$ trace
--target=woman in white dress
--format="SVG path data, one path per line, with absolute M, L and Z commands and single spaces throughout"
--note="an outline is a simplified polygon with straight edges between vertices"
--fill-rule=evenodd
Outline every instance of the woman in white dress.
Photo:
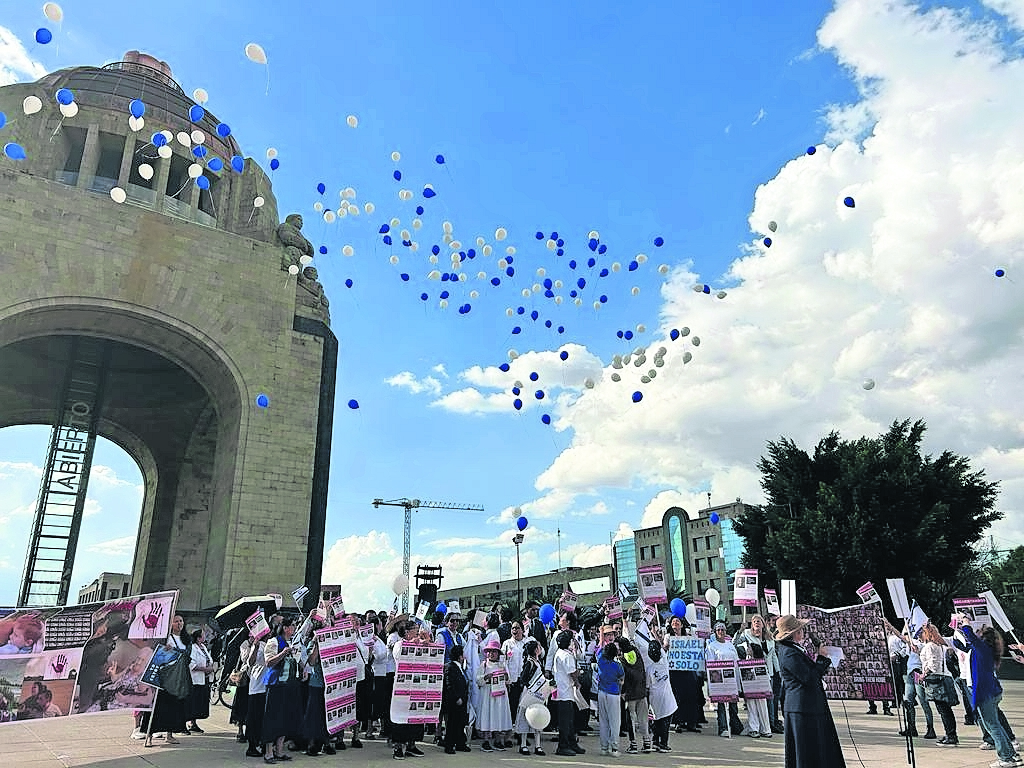
M 508 679 L 508 671 L 506 663 L 501 657 L 501 647 L 500 642 L 496 636 L 483 646 L 486 657 L 479 667 L 475 678 L 480 691 L 480 706 L 477 716 L 477 726 L 483 740 L 481 748 L 485 752 L 491 752 L 495 748 L 504 751 L 506 738 L 511 730 L 512 724 L 507 687 Z M 494 747 L 490 746 L 493 738 Z
M 523 669 L 520 677 L 523 687 L 519 702 L 514 729 L 520 740 L 519 753 L 525 755 L 530 755 L 529 737 L 532 732 L 535 737 L 535 754 L 542 756 L 546 754 L 541 745 L 541 731 L 531 726 L 526 717 L 526 711 L 533 703 L 546 707 L 545 677 L 541 657 L 544 650 L 537 640 L 531 639 L 526 642 L 523 648 Z

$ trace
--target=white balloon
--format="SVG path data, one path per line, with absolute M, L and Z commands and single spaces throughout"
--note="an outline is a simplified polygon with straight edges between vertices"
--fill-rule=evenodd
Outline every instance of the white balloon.
M 395 595 L 400 595 L 407 590 L 409 583 L 409 577 L 403 573 L 396 576 L 393 580 L 392 585 L 392 589 Z
M 462 282 L 466 282 L 468 279 L 468 275 L 465 273 L 463 273 L 459 275 L 459 281 Z
M 546 247 L 550 250 L 555 250 L 557 246 L 557 245 L 556 241 L 552 239 L 548 239 L 546 242 Z
M 59 109 L 62 115 L 66 118 L 74 118 L 79 112 L 79 105 L 75 102 L 66 105 L 62 104 L 59 105 Z M 141 126 L 138 128 L 132 128 L 133 131 L 141 130 Z M 132 118 L 130 118 L 129 123 L 131 123 Z
M 353 246 L 347 244 L 343 246 L 342 251 L 343 256 L 350 257 L 354 255 L 354 250 Z
M 316 201 L 313 206 L 314 210 L 314 211 L 319 212 L 318 213 L 323 211 L 324 207 L 321 201 Z
M 644 333 L 646 330 L 646 326 L 643 324 L 638 324 L 636 327 L 636 332 L 639 333 Z
M 191 141 L 195 144 L 200 145 L 204 144 L 206 140 L 206 136 L 201 130 L 196 129 L 191 132 L 190 137 Z
M 354 216 L 360 216 L 360 210 L 358 206 L 349 202 L 346 207 L 346 209 L 348 214 Z
M 502 241 L 506 239 L 507 235 L 507 230 L 503 227 L 498 227 L 495 232 L 495 241 Z
M 684 327 L 680 329 L 680 335 L 684 337 L 688 335 L 689 335 L 690 331 L 689 327 Z
M 542 731 L 549 725 L 551 717 L 550 712 L 545 705 L 538 703 L 527 707 L 524 714 L 529 725 L 536 731 Z
M 578 297 L 577 296 L 574 300 L 574 304 L 577 306 L 582 306 L 582 298 Z
M 389 258 L 389 262 L 393 265 L 397 265 L 400 261 L 398 256 L 396 255 L 391 255 Z
M 622 355 L 616 353 L 613 357 L 613 365 L 620 364 L 621 366 L 622 359 Z
M 159 156 L 164 159 L 170 159 L 173 154 L 173 150 L 170 145 L 165 144 L 157 148 L 157 152 Z
M 298 275 L 299 271 L 299 266 L 294 264 L 293 264 L 288 267 L 289 274 L 293 276 Z
M 258 64 L 267 64 L 267 57 L 265 52 L 261 45 L 250 41 L 245 47 L 245 56 L 251 61 Z
M 391 157 L 392 161 L 396 162 L 400 161 L 401 157 L 401 156 L 400 152 L 396 151 L 391 152 Z
M 365 213 L 369 215 L 375 212 L 375 205 L 371 202 L 367 202 L 364 206 Z
M 666 275 L 671 270 L 667 264 L 661 264 L 658 268 L 659 274 Z
M 509 308 L 506 308 L 506 316 L 509 317 L 513 317 L 514 315 L 514 311 L 511 307 L 507 307 Z
M 592 389 L 595 387 L 595 383 L 593 379 L 588 377 L 584 381 L 584 387 L 587 389 Z
M 203 170 L 202 166 L 197 163 L 193 163 L 189 165 L 187 172 L 190 179 L 196 179 L 203 174 Z
M 640 378 L 641 383 L 645 384 L 650 383 L 650 379 L 647 375 L 642 375 Z
M 720 592 L 713 588 L 709 588 L 705 593 L 705 598 L 712 607 L 717 607 L 721 600 Z
M 334 211 L 328 210 L 325 211 L 323 216 L 325 223 L 332 224 L 336 219 L 336 215 Z
M 724 299 L 727 295 L 726 291 L 722 290 L 721 290 L 717 292 L 716 297 L 719 299 Z
M 23 100 L 23 111 L 25 115 L 31 115 L 39 112 L 42 108 L 42 102 L 40 98 L 31 94 Z
M 451 234 L 444 234 L 442 239 L 445 245 L 450 245 L 450 244 L 453 240 L 453 238 Z
M 700 338 L 697 336 L 693 336 L 692 341 L 693 346 L 695 346 L 695 347 L 700 345 Z
M 479 292 L 475 290 L 471 290 L 469 294 L 470 299 L 477 299 L 479 296 Z
M 433 270 L 428 273 L 427 278 L 431 280 L 440 280 L 440 270 Z
M 864 380 L 862 384 L 863 389 L 868 391 L 872 390 L 875 386 L 875 381 L 869 378 Z
M 110 191 L 110 198 L 116 203 L 122 204 L 126 201 L 127 197 L 126 191 L 124 189 L 115 186 Z
M 439 260 L 437 256 L 433 255 L 432 255 L 428 258 L 428 262 L 433 265 L 437 265 Z
M 553 300 L 556 305 L 561 305 L 564 301 L 563 297 L 559 295 L 560 296 L 555 296 Z
M 358 118 L 354 115 L 349 115 L 346 119 L 347 125 L 352 128 L 356 128 L 358 125 Z
M 453 234 L 453 226 L 450 221 L 443 221 L 442 225 L 442 229 L 444 233 L 449 234 Z
M 418 218 L 414 218 L 411 223 L 412 228 L 417 230 L 422 227 L 422 220 Z
M 481 236 L 477 236 L 476 241 L 475 239 L 476 244 L 479 248 L 484 246 L 486 242 L 485 238 Z
M 193 100 L 199 104 L 205 104 L 209 99 L 208 93 L 205 89 L 201 88 L 196 88 L 193 92 Z
M 479 271 L 477 274 L 477 278 L 481 280 L 483 280 L 487 278 L 487 273 L 484 271 Z
M 134 132 L 140 131 L 144 126 L 144 118 L 137 118 L 133 115 L 128 117 L 128 125 L 130 130 Z M 62 104 L 62 113 L 64 112 Z
M 457 250 L 461 249 L 462 243 L 458 240 L 452 240 L 450 244 L 451 249 L 458 251 Z
M 302 254 L 299 259 L 301 266 L 307 266 L 312 263 L 313 257 L 307 254 Z
M 696 607 L 694 603 L 689 603 L 686 607 L 685 613 L 685 617 L 688 623 L 693 627 L 696 623 Z
M 658 372 L 654 369 L 650 369 L 647 374 L 648 378 L 652 379 L 656 378 Z
M 621 381 L 621 376 L 617 373 L 613 372 L 610 376 L 610 377 L 613 382 L 617 382 Z
M 598 231 L 594 230 L 593 230 L 588 233 L 588 240 L 591 239 L 595 239 L 599 240 L 600 238 Z
M 638 253 L 635 260 L 640 264 L 646 263 L 648 259 L 647 255 L 642 253 Z
M 563 287 L 563 283 L 561 279 L 556 279 L 553 284 L 555 289 L 560 289 Z
M 522 389 L 523 385 L 522 382 L 518 380 L 517 380 L 513 383 L 513 387 Z
M 506 247 L 506 254 L 509 255 L 515 255 L 516 251 L 515 247 L 510 245 Z
M 154 169 L 150 164 L 142 163 L 138 168 L 139 176 L 146 180 L 152 179 L 154 175 Z
M 593 304 L 594 309 L 596 310 L 600 310 L 601 306 L 601 302 L 596 300 Z
M 519 357 L 519 353 L 514 349 L 510 349 L 507 354 L 509 360 L 512 361 Z
M 620 271 L 621 269 L 621 264 L 618 262 L 613 262 L 611 266 L 611 271 L 616 273 Z
M 63 18 L 63 12 L 61 8 L 57 3 L 51 2 L 46 2 L 43 7 L 43 13 L 49 20 L 55 23 L 60 23 Z
M 686 352 L 683 356 L 683 363 L 685 364 L 689 363 L 692 359 L 692 355 L 690 352 Z
M 635 286 L 631 288 L 631 293 L 634 297 L 639 295 L 640 293 L 640 288 L 637 286 Z
M 482 247 L 482 255 L 485 257 L 490 257 L 493 251 L 491 244 L 488 244 Z
M 441 299 L 439 302 L 439 308 L 444 309 L 448 307 L 449 302 L 445 299 Z
M 341 195 L 343 199 L 349 200 L 354 199 L 357 195 L 356 190 L 352 187 L 347 187 L 342 190 Z
M 265 199 L 261 196 L 256 196 L 253 201 L 253 208 L 259 208 L 263 207 L 265 203 Z
M 654 362 L 654 365 L 659 368 L 664 366 L 664 360 L 661 358 L 656 358 Z
M 266 156 L 268 160 L 272 160 L 278 156 L 278 149 L 271 147 L 266 150 Z
M 191 136 L 186 131 L 181 131 L 176 134 L 176 138 L 179 144 L 187 148 L 191 148 Z
M 539 277 L 544 277 L 546 274 L 546 269 L 543 267 L 539 267 L 536 271 L 536 276 Z

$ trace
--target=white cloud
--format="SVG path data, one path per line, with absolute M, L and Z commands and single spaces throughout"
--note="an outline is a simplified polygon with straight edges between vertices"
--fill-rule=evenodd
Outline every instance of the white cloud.
M 116 470 L 108 466 L 94 464 L 91 468 L 89 478 L 90 487 L 94 484 L 109 488 L 142 488 L 135 483 L 121 478 L 117 474 Z
M 435 365 L 431 370 L 438 375 L 444 378 L 448 378 L 448 374 L 445 365 L 442 363 L 438 363 L 440 364 Z
M 758 125 L 767 115 L 767 112 L 764 107 L 761 107 L 756 115 L 754 120 L 751 125 L 754 126 Z
M 0 481 L 26 481 L 30 480 L 38 484 L 42 474 L 42 468 L 29 462 L 20 462 L 0 461 Z
M 439 381 L 433 377 L 428 376 L 421 379 L 417 379 L 414 374 L 408 371 L 404 371 L 390 378 L 385 379 L 385 383 L 393 387 L 404 388 L 414 394 L 426 393 L 432 396 L 437 396 L 441 391 L 441 385 Z
M 26 80 L 37 80 L 46 74 L 46 68 L 40 63 L 32 59 L 19 38 L 8 28 L 0 26 L 0 86 L 8 85 Z
M 615 542 L 624 539 L 632 539 L 634 534 L 634 528 L 629 524 L 625 522 L 620 522 L 618 527 L 613 534 L 612 540 Z
M 562 548 L 562 561 L 576 567 L 587 567 L 611 564 L 611 548 L 609 544 L 588 545 L 584 543 L 577 543 Z M 557 552 L 548 558 L 557 558 Z
M 84 506 L 83 513 L 83 517 L 91 517 L 100 513 L 102 509 L 100 502 L 93 498 L 87 498 Z
M 658 523 L 667 506 L 678 505 L 692 512 L 706 507 L 708 488 L 714 505 L 740 497 L 755 504 L 763 499 L 756 464 L 768 441 L 786 435 L 808 449 L 834 428 L 846 438 L 881 434 L 894 419 L 922 418 L 928 423 L 925 451 L 954 450 L 1002 482 L 999 506 L 1008 518 L 995 529 L 1021 541 L 1024 506 L 1024 464 L 1013 448 L 1024 441 L 1017 391 L 1024 376 L 1024 324 L 1019 287 L 1024 276 L 1024 108 L 1014 96 L 1024 88 L 1024 61 L 1018 51 L 1003 48 L 992 25 L 942 8 L 924 10 L 908 3 L 840 0 L 817 34 L 821 50 L 847 67 L 861 94 L 854 103 L 825 111 L 826 132 L 845 141 L 790 161 L 756 191 L 750 226 L 758 234 L 727 272 L 728 296 L 722 301 L 690 290 L 698 275 L 677 267 L 662 289 L 660 342 L 670 350 L 656 380 L 641 387 L 633 379 L 610 382 L 610 368 L 560 412 L 560 426 L 572 429 L 572 442 L 538 478 L 534 517 L 569 513 L 606 488 L 651 489 L 643 525 Z M 989 2 L 1017 20 L 1024 4 Z M 667 338 L 669 329 L 686 325 L 693 333 L 674 342 Z M 771 249 L 760 244 L 771 220 L 778 223 Z M 629 400 L 634 388 L 645 393 L 639 404 Z M 998 265 L 1015 281 L 993 276 Z M 877 383 L 870 392 L 860 386 L 868 377 Z
M 134 553 L 136 544 L 136 536 L 128 536 L 101 542 L 99 542 L 88 547 L 87 552 L 100 554 L 105 556 L 114 557 L 129 557 Z

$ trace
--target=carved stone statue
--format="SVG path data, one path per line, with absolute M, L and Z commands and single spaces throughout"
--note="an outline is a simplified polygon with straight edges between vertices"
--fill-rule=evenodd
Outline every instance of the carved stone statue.
M 293 213 L 286 217 L 284 223 L 280 224 L 276 231 L 277 240 L 285 249 L 281 270 L 287 271 L 291 265 L 300 265 L 300 259 L 303 255 L 313 257 L 313 246 L 301 233 L 303 222 L 301 215 Z

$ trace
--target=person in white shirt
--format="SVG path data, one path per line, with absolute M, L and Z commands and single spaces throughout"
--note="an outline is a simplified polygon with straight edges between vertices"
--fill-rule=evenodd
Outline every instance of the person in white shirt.
M 513 718 L 515 718 L 523 688 L 520 682 L 524 658 L 525 637 L 523 627 L 520 622 L 512 622 L 511 627 L 511 637 L 502 643 L 501 652 L 509 674 L 508 691 L 509 706 Z
M 190 650 L 190 671 L 192 683 L 192 690 L 187 705 L 188 721 L 187 725 L 191 733 L 201 733 L 205 732 L 197 725 L 197 719 L 208 719 L 210 710 L 210 689 L 209 680 L 215 668 L 212 658 L 205 644 L 202 630 L 196 630 L 192 635 L 192 642 Z
M 734 663 L 736 679 L 739 680 L 738 659 L 738 654 L 735 647 L 727 635 L 727 626 L 722 622 L 716 622 L 714 626 L 714 635 L 707 641 L 705 653 L 707 661 L 730 661 Z M 726 712 L 726 702 L 718 702 L 717 707 L 718 730 L 719 736 L 729 738 L 733 732 L 742 733 L 743 728 L 738 715 L 738 705 L 736 701 L 729 701 L 728 706 L 728 716 Z
M 578 683 L 578 669 L 576 656 L 570 649 L 574 633 L 570 630 L 562 630 L 556 637 L 557 650 L 553 658 L 552 668 L 557 694 L 556 710 L 558 714 L 559 744 L 556 754 L 562 756 L 573 756 L 586 753 L 584 749 L 580 746 L 576 737 L 575 724 L 574 694 Z

